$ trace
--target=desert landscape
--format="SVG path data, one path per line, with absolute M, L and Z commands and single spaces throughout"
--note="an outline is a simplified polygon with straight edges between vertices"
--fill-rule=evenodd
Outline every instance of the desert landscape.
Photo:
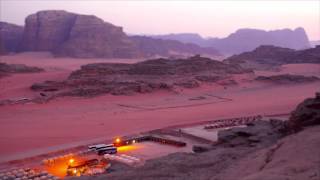
M 224 38 L 203 38 L 199 35 L 190 33 L 155 35 L 134 35 L 125 33 L 122 27 L 114 25 L 94 15 L 86 15 L 60 10 L 46 10 L 36 12 L 26 17 L 24 26 L 4 22 L 0 22 L 0 179 L 58 179 L 62 178 L 89 179 L 200 179 L 230 180 L 238 178 L 244 180 L 265 179 L 316 180 L 320 175 L 318 163 L 320 159 L 319 148 L 319 130 L 320 45 L 312 47 L 305 30 L 301 27 L 268 31 L 253 29 L 240 29 Z M 72 166 L 74 161 L 85 162 L 85 165 Z M 97 149 L 101 143 L 106 148 L 103 152 Z M 91 167 L 93 161 L 98 163 Z

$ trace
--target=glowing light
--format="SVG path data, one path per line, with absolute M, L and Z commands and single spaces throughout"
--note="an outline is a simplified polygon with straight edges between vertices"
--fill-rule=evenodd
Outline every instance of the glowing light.
M 135 145 L 127 145 L 125 146 L 117 147 L 117 151 L 120 153 L 124 152 L 133 151 L 137 149 L 142 148 Z
M 77 172 L 76 168 L 75 170 L 74 168 L 73 173 L 76 174 Z
M 116 143 L 120 143 L 121 142 L 120 138 L 116 138 Z
M 136 140 L 132 140 L 133 145 L 135 142 L 136 144 Z
M 70 159 L 69 162 L 69 164 L 72 164 L 74 161 L 74 159 Z

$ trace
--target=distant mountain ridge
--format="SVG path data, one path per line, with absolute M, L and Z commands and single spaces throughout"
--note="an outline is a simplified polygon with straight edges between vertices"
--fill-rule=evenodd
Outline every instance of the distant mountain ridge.
M 137 58 L 153 56 L 170 56 L 171 52 L 185 54 L 201 54 L 205 52 L 211 56 L 219 56 L 218 51 L 213 48 L 204 48 L 197 45 L 184 44 L 178 41 L 162 41 L 158 43 L 153 42 L 158 41 L 148 37 L 138 38 L 139 37 L 132 38 L 123 32 L 122 27 L 116 26 L 92 15 L 84 15 L 72 13 L 61 10 L 49 10 L 45 11 L 40 11 L 27 17 L 25 21 L 25 27 L 18 31 L 15 25 L 4 26 L 5 23 L 0 24 L 0 33 L 2 38 L 0 39 L 1 49 L 0 54 L 4 54 L 10 52 L 33 51 L 51 51 L 55 56 L 62 57 L 89 58 Z M 8 32 L 16 31 L 15 35 L 10 35 L 10 37 L 20 37 L 14 39 L 9 37 Z M 153 47 L 152 53 L 149 47 Z M 144 38 L 143 45 L 141 43 Z
M 256 29 L 240 29 L 235 32 L 224 38 L 202 38 L 199 34 L 189 33 L 176 34 L 160 35 L 153 36 L 151 37 L 162 39 L 167 39 L 176 40 L 187 43 L 194 43 L 200 46 L 205 47 L 212 47 L 216 49 L 222 53 L 226 55 L 231 55 L 253 50 L 258 47 L 262 45 L 272 45 L 287 48 L 296 49 L 296 50 L 308 48 L 310 47 L 308 36 L 303 28 L 300 27 L 293 30 L 287 29 L 276 30 L 268 31 Z

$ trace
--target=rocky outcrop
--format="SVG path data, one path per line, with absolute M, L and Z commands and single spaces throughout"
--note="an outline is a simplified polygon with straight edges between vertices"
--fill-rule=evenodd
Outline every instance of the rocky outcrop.
M 199 54 L 213 57 L 216 56 L 221 56 L 221 55 L 216 49 L 209 47 L 201 47 L 197 45 L 189 43 L 184 43 L 174 40 L 167 40 L 157 39 L 149 37 L 143 36 L 132 36 L 131 39 L 136 43 L 138 47 L 140 52 L 142 52 L 145 56 L 149 57 L 156 56 L 162 56 L 166 57 L 178 55 L 179 56 L 188 56 L 196 54 Z
M 306 63 L 320 63 L 320 46 L 313 48 L 302 50 L 295 50 L 291 49 L 272 46 L 261 46 L 250 52 L 246 52 L 241 54 L 232 56 L 224 60 L 225 63 L 242 65 L 242 67 L 256 69 L 268 69 L 277 66 L 285 64 Z
M 186 88 L 192 88 L 197 87 L 202 83 L 219 83 L 229 78 L 232 74 L 251 73 L 251 71 L 242 68 L 236 65 L 229 65 L 221 62 L 198 56 L 195 56 L 187 59 L 172 60 L 168 59 L 159 59 L 149 60 L 133 64 L 105 63 L 90 64 L 82 66 L 80 70 L 72 72 L 68 79 L 62 83 L 50 82 L 38 83 L 32 86 L 32 90 L 45 91 L 49 89 L 57 89 L 61 95 L 88 96 L 92 96 L 107 93 L 116 95 L 152 92 L 158 90 L 173 90 L 177 87 Z M 197 80 L 201 77 L 201 80 Z
M 291 116 L 289 120 L 289 126 L 291 130 L 295 132 L 300 130 L 304 127 L 309 126 L 320 125 L 320 93 L 318 92 L 314 98 L 309 98 L 305 100 L 297 106 L 295 110 L 291 113 Z
M 15 73 L 33 73 L 45 71 L 41 68 L 35 67 L 23 65 L 24 64 L 12 64 L 0 63 L 0 78 L 4 76 L 9 75 Z
M 284 74 L 282 75 L 264 76 L 259 76 L 254 79 L 261 82 L 265 82 L 279 84 L 291 84 L 302 83 L 306 83 L 315 82 L 320 80 L 318 77 L 312 76 L 294 75 L 288 74 Z
M 228 147 L 245 147 L 262 146 L 266 147 L 276 142 L 279 138 L 283 137 L 286 133 L 287 129 L 286 123 L 282 121 L 278 120 L 271 120 L 270 122 L 261 120 L 249 123 L 247 127 L 243 128 L 244 127 L 237 127 L 225 130 L 219 131 L 218 134 L 218 142 L 222 145 Z
M 18 50 L 18 46 L 22 38 L 23 32 L 23 27 L 21 26 L 16 25 L 8 23 L 2 22 L 0 22 L 0 55 L 6 54 L 11 52 L 15 52 Z
M 52 10 L 48 11 L 41 11 L 27 17 L 25 23 L 25 29 L 20 49 L 22 51 L 52 51 L 55 55 L 60 56 L 82 57 L 86 58 L 95 57 L 106 57 L 127 58 L 136 57 L 139 55 L 133 43 L 122 30 L 122 28 L 115 26 L 100 19 L 94 16 L 88 15 L 81 15 L 58 10 Z
M 193 43 L 203 47 L 212 47 L 216 49 L 220 52 L 225 55 L 231 55 L 253 50 L 258 47 L 262 45 L 272 45 L 286 48 L 295 49 L 302 49 L 309 48 L 310 44 L 306 33 L 303 28 L 300 27 L 293 30 L 289 29 L 284 29 L 269 31 L 262 30 L 256 29 L 240 29 L 235 32 L 224 38 L 203 38 L 197 34 L 184 33 L 180 34 L 173 34 L 153 36 L 152 37 L 163 39 L 172 40 L 177 40 L 186 43 Z

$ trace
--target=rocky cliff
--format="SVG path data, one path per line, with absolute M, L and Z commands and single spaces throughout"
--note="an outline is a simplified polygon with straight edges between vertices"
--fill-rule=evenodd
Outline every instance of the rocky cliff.
M 20 48 L 21 51 L 52 51 L 55 55 L 60 56 L 82 57 L 86 58 L 95 57 L 113 57 L 126 58 L 137 57 L 138 53 L 133 42 L 126 36 L 121 27 L 118 27 L 104 21 L 94 16 L 88 15 L 82 15 L 71 13 L 64 11 L 51 10 L 49 11 L 41 11 L 27 17 L 25 21 L 25 29 L 22 42 Z
M 22 38 L 23 30 L 24 28 L 21 26 L 16 25 L 8 23 L 2 22 L 0 22 L 0 55 L 3 54 L 5 54 L 11 52 L 15 52 L 18 50 L 17 48 Z

